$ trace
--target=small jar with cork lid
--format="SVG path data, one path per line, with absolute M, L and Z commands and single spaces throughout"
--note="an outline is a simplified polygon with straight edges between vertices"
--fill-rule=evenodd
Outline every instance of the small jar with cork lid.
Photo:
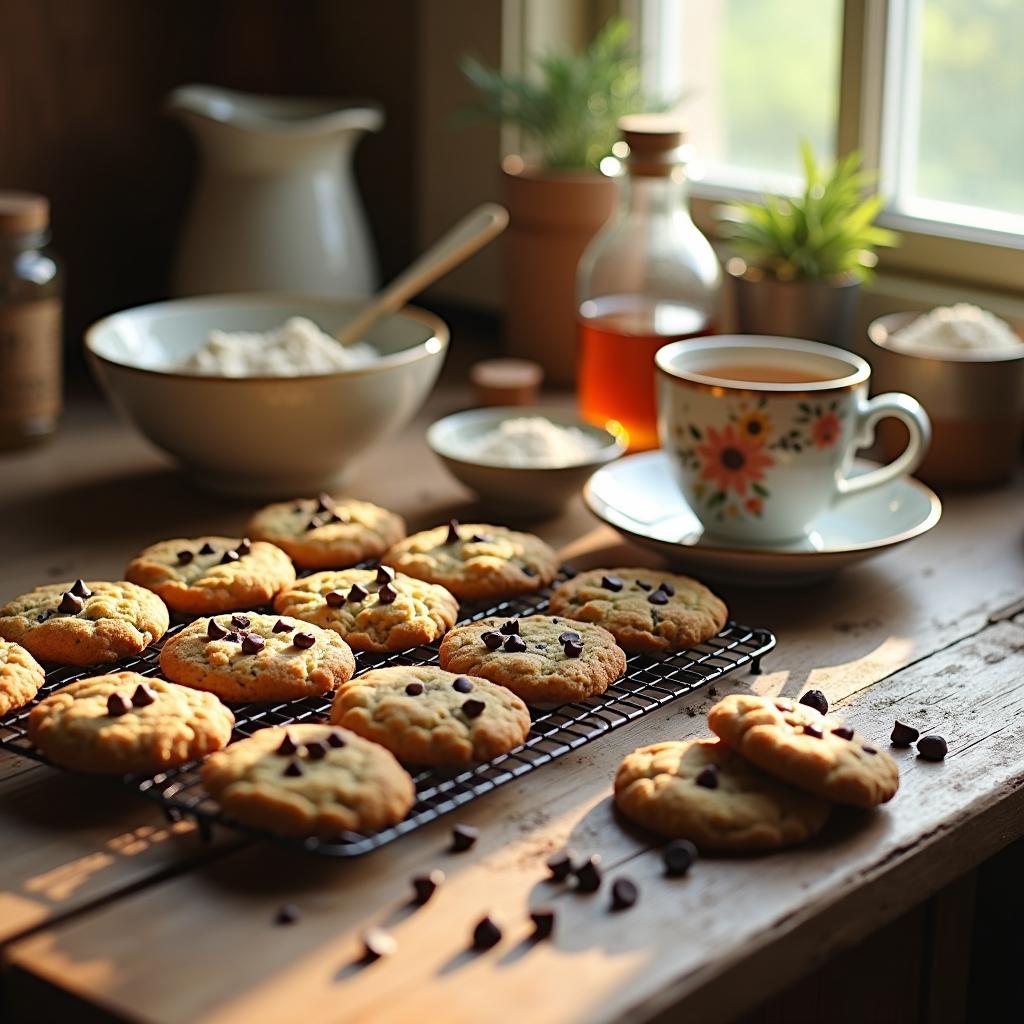
M 49 201 L 43 196 L 32 192 L 0 191 L 0 449 L 18 448 L 46 438 L 56 431 L 62 400 L 62 273 L 59 261 L 49 246 Z

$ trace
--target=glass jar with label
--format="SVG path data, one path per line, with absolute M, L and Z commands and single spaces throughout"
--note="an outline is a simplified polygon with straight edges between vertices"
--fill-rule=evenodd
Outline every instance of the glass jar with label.
M 44 196 L 28 192 L 0 191 L 0 449 L 17 448 L 47 437 L 55 431 L 61 409 L 63 356 L 62 345 L 62 276 L 60 264 L 49 246 L 49 202 Z

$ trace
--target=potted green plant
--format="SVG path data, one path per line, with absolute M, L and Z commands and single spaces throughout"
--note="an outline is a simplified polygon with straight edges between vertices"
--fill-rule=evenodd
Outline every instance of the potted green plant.
M 510 224 L 504 238 L 505 332 L 510 353 L 540 362 L 552 383 L 571 384 L 575 376 L 575 268 L 587 244 L 612 213 L 615 203 L 615 181 L 601 173 L 598 167 L 617 141 L 619 117 L 654 107 L 644 95 L 630 23 L 618 18 L 610 20 L 584 52 L 552 52 L 536 58 L 536 76 L 505 74 L 469 56 L 463 57 L 460 68 L 478 92 L 478 102 L 468 113 L 519 127 L 524 153 L 506 158 L 502 165 L 504 201 L 510 212 Z
M 803 192 L 795 197 L 764 196 L 760 202 L 734 202 L 718 209 L 719 220 L 737 255 L 726 263 L 736 298 L 737 326 L 739 332 L 805 338 L 850 347 L 861 284 L 870 278 L 877 259 L 875 247 L 897 245 L 898 235 L 874 224 L 883 202 L 879 195 L 864 195 L 877 176 L 862 169 L 862 155 L 855 151 L 826 168 L 819 165 L 807 141 L 801 141 L 801 152 L 805 178 Z

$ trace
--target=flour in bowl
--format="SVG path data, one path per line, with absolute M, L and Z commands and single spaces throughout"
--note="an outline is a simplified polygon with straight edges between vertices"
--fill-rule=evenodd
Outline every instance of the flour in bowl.
M 177 368 L 184 373 L 230 377 L 287 377 L 333 373 L 361 368 L 376 362 L 381 356 L 372 346 L 362 343 L 343 346 L 305 317 L 293 317 L 280 327 L 264 333 L 211 331 L 204 345 Z
M 486 432 L 464 450 L 467 456 L 478 461 L 498 465 L 518 467 L 560 467 L 588 461 L 595 455 L 599 446 L 592 437 L 575 427 L 562 427 L 544 417 L 534 416 L 504 420 L 497 427 Z
M 940 357 L 946 354 L 957 353 L 967 354 L 1006 353 L 1020 350 L 1024 342 L 1007 323 L 980 307 L 966 303 L 959 303 L 949 307 L 939 307 L 919 317 L 906 327 L 894 333 L 888 342 L 888 347 L 908 354 L 932 354 Z

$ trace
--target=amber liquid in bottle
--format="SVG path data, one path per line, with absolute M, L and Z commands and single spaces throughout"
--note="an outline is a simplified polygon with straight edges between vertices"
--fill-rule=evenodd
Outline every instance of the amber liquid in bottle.
M 578 323 L 579 351 L 578 390 L 581 416 L 597 426 L 620 427 L 627 432 L 630 451 L 658 448 L 655 371 L 655 352 L 668 343 L 717 333 L 714 324 L 704 312 L 677 302 L 660 301 L 642 296 L 620 295 L 588 300 L 581 305 Z

